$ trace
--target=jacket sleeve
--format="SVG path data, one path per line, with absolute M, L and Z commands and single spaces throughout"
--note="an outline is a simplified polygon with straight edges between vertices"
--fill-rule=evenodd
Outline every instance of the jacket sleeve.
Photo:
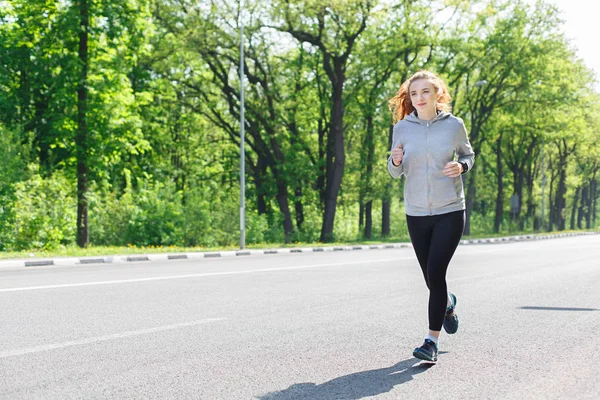
M 391 155 L 388 159 L 388 170 L 390 174 L 393 178 L 399 178 L 403 173 L 403 165 L 402 163 L 398 166 L 393 165 L 391 157 Z
M 403 162 L 399 166 L 395 166 L 392 162 L 391 154 L 388 158 L 388 171 L 393 178 L 399 178 L 403 173 Z M 400 144 L 399 137 L 400 136 L 396 125 L 394 128 L 393 135 L 392 146 L 390 151 L 397 147 Z
M 458 136 L 458 142 L 456 147 L 458 158 L 458 162 L 462 162 L 466 163 L 468 167 L 467 171 L 471 170 L 474 164 L 475 154 L 469 141 L 466 129 L 463 121 L 461 119 L 460 124 Z

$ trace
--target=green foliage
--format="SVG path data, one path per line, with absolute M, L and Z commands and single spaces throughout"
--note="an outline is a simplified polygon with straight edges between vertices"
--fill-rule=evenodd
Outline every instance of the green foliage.
M 14 205 L 16 200 L 14 190 L 14 184 L 25 178 L 22 172 L 25 168 L 25 164 L 27 159 L 27 147 L 19 145 L 18 139 L 21 135 L 5 128 L 0 123 L 0 250 L 5 249 L 9 247 L 8 242 L 13 240 L 11 233 L 8 228 L 14 219 Z
M 123 195 L 119 197 L 113 192 L 104 193 L 95 190 L 90 200 L 91 230 L 90 234 L 93 243 L 97 245 L 110 245 L 116 243 L 141 246 L 198 246 L 209 247 L 230 245 L 238 240 L 239 210 L 238 197 L 232 197 L 229 193 L 221 192 L 216 188 L 198 188 L 185 193 L 176 191 L 173 183 L 156 182 L 143 184 L 140 181 L 135 189 L 128 185 Z M 269 230 L 265 215 L 260 216 L 251 210 L 246 217 L 248 234 L 247 243 L 275 242 L 283 240 L 282 232 L 278 234 Z
M 168 246 L 181 243 L 183 238 L 181 229 L 184 221 L 181 204 L 181 194 L 173 190 L 173 186 L 160 183 L 151 183 L 144 185 L 140 185 L 135 189 L 128 185 L 123 195 L 118 198 L 114 192 L 102 193 L 92 196 L 90 200 L 90 236 L 93 243 L 100 245 L 106 245 L 116 243 L 142 245 L 140 246 L 157 245 Z
M 319 240 L 323 219 L 327 150 L 336 144 L 326 140 L 332 124 L 331 76 L 345 76 L 343 128 L 345 168 L 334 221 L 334 239 L 341 241 L 361 240 L 366 222 L 358 219 L 367 202 L 372 201 L 372 239 L 382 238 L 382 200 L 391 199 L 390 236 L 407 240 L 402 201 L 402 181 L 392 182 L 386 170 L 391 119 L 387 104 L 405 78 L 422 67 L 439 72 L 449 83 L 455 113 L 464 119 L 477 153 L 475 169 L 467 178 L 472 192 L 471 234 L 493 232 L 495 219 L 500 232 L 549 228 L 575 213 L 575 220 L 597 224 L 600 173 L 598 95 L 589 89 L 595 81 L 561 33 L 558 12 L 552 4 L 502 0 L 422 0 L 398 2 L 353 0 L 323 2 L 314 0 L 270 1 L 245 1 L 245 57 L 246 242 L 253 243 L 312 242 Z M 91 2 L 87 109 L 90 237 L 92 245 L 183 246 L 230 246 L 239 242 L 239 3 L 226 0 L 192 1 L 102 0 Z M 81 67 L 78 57 L 79 14 L 74 2 L 13 0 L 0 5 L 0 249 L 59 248 L 75 242 L 76 184 L 77 81 Z M 353 49 L 342 71 L 330 71 L 323 57 L 343 57 L 351 44 Z M 522 211 L 519 220 L 509 218 L 509 198 L 515 191 L 521 195 Z M 353 42 L 347 39 L 360 32 Z
M 9 211 L 10 217 L 1 230 L 2 247 L 7 250 L 19 250 L 31 248 L 55 249 L 75 241 L 76 201 L 73 195 L 75 191 L 73 182 L 60 171 L 55 172 L 51 177 L 45 178 L 39 174 L 39 168 L 34 164 L 30 164 L 28 168 L 29 179 L 18 182 L 13 185 L 12 202 Z

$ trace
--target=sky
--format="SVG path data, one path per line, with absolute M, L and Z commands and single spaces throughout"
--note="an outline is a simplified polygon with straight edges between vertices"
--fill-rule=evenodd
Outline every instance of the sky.
M 577 49 L 577 53 L 587 66 L 595 71 L 597 81 L 600 81 L 600 43 L 597 31 L 600 26 L 600 1 L 596 0 L 545 0 L 549 3 L 555 4 L 562 12 L 561 16 L 564 21 L 564 32 L 567 37 L 571 39 L 572 45 Z M 600 82 L 597 82 L 595 86 L 596 91 L 600 93 Z

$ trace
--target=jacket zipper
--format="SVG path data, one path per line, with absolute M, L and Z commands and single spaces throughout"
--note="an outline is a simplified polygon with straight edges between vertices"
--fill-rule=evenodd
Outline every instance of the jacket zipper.
M 430 123 L 428 120 L 427 125 L 426 135 L 427 149 L 427 177 L 428 181 L 427 190 L 427 196 L 429 208 L 429 215 L 432 215 L 432 211 L 431 188 L 431 170 L 429 140 L 429 131 Z

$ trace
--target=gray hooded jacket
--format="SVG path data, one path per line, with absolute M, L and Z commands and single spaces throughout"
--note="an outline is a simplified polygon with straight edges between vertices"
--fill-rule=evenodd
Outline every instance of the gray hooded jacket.
M 443 170 L 447 163 L 453 161 L 466 162 L 469 171 L 473 166 L 475 155 L 469 142 L 463 120 L 448 113 L 441 111 L 433 121 L 418 120 L 415 111 L 396 124 L 393 129 L 393 138 L 392 149 L 397 148 L 400 143 L 403 147 L 404 153 L 402 163 L 397 167 L 392 164 L 391 155 L 388 160 L 388 170 L 392 177 L 398 178 L 403 174 L 406 178 L 404 189 L 404 196 L 405 214 L 412 216 L 425 216 L 442 214 L 465 209 L 465 201 L 463 185 L 461 177 L 451 178 L 444 175 Z

